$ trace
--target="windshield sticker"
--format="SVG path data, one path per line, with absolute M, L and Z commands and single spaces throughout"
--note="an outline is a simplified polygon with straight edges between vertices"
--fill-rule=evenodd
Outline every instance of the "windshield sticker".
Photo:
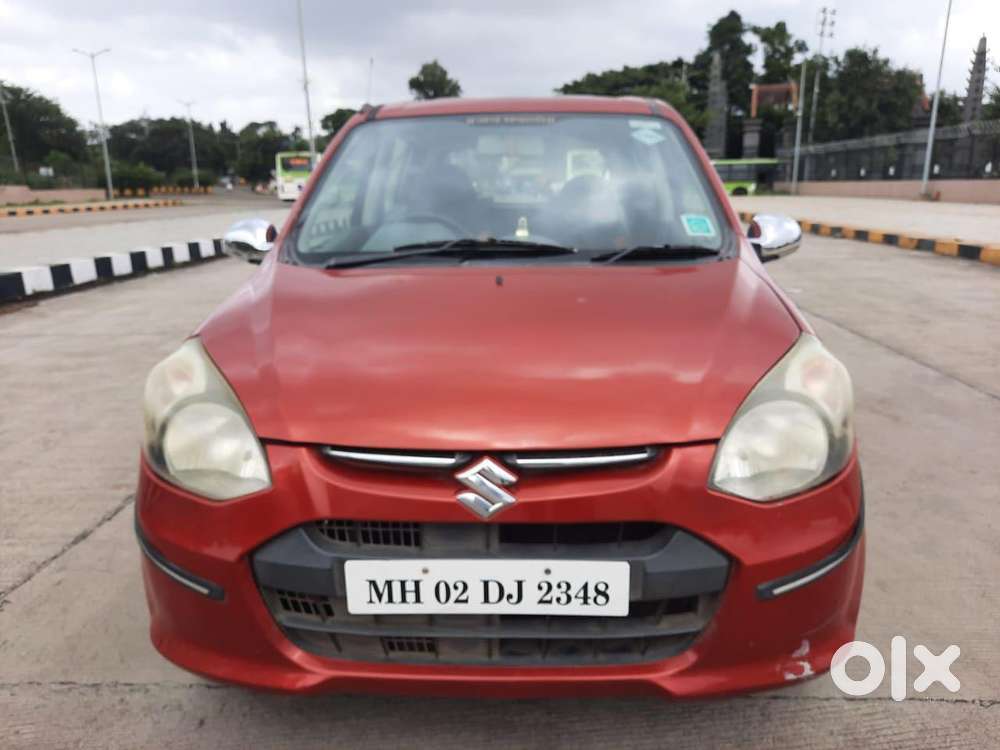
M 509 115 L 483 115 L 469 116 L 465 118 L 465 124 L 470 125 L 478 126 L 487 125 L 551 125 L 558 121 L 556 117 L 551 115 L 517 114 Z
M 711 219 L 708 216 L 696 214 L 682 214 L 681 219 L 685 230 L 688 236 L 695 237 L 707 237 L 711 238 L 716 236 L 716 231 Z
M 645 128 L 659 130 L 662 128 L 662 123 L 654 119 L 648 118 L 646 119 L 629 120 L 630 127 L 635 128 Z
M 631 131 L 631 137 L 640 142 L 650 146 L 660 143 L 665 139 L 664 135 L 651 128 L 638 128 Z

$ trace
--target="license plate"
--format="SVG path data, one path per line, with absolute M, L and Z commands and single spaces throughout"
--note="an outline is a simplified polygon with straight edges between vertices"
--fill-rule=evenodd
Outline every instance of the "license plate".
M 627 616 L 629 601 L 629 563 L 624 561 L 502 560 L 490 559 L 457 560 L 350 560 L 345 562 L 348 613 L 354 614 L 489 614 Z

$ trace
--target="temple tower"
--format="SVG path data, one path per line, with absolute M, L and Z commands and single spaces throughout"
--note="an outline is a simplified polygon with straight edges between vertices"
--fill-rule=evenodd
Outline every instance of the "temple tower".
M 708 119 L 705 135 L 705 149 L 711 158 L 724 158 L 726 150 L 726 135 L 728 108 L 728 100 L 726 84 L 722 76 L 722 61 L 719 52 L 715 51 L 712 56 L 710 72 L 707 103 Z
M 967 92 L 964 100 L 962 118 L 963 123 L 967 123 L 981 119 L 986 75 L 987 57 L 987 40 L 985 34 L 981 38 L 974 54 L 968 82 Z

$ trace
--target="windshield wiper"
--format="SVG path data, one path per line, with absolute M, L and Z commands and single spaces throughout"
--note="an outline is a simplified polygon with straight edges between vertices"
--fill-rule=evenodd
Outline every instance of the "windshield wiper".
M 577 249 L 552 243 L 511 239 L 500 239 L 493 237 L 483 238 L 462 238 L 443 241 L 435 241 L 407 244 L 394 247 L 393 252 L 405 251 L 413 249 L 448 249 L 453 247 L 502 248 L 523 248 L 531 250 L 551 251 L 555 255 L 561 254 L 576 253 Z
M 485 251 L 489 255 L 504 254 L 512 254 L 523 257 L 544 257 L 577 253 L 577 249 L 548 243 L 490 238 L 461 238 L 452 240 L 408 244 L 395 247 L 392 251 L 361 255 L 354 255 L 341 259 L 331 259 L 324 268 L 347 268 L 400 260 L 415 257 L 442 256 L 455 255 L 462 257 L 472 257 Z
M 678 245 L 664 244 L 662 245 L 638 245 L 614 252 L 601 254 L 593 256 L 592 261 L 611 264 L 627 258 L 634 259 L 684 258 L 718 256 L 720 251 L 697 245 Z

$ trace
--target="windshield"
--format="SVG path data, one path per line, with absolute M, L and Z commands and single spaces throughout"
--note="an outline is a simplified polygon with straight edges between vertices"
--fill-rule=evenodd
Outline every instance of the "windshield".
M 301 172 L 308 173 L 311 169 L 309 155 L 293 155 L 291 156 L 283 156 L 279 158 L 280 165 L 282 172 Z
M 292 245 L 293 256 L 301 263 L 320 266 L 343 254 L 387 252 L 406 244 L 444 242 L 461 238 L 496 238 L 544 243 L 591 251 L 611 251 L 640 246 L 681 246 L 718 252 L 727 238 L 727 231 L 700 167 L 677 127 L 661 118 L 611 115 L 504 114 L 396 119 L 369 122 L 354 129 L 340 148 L 302 212 Z

